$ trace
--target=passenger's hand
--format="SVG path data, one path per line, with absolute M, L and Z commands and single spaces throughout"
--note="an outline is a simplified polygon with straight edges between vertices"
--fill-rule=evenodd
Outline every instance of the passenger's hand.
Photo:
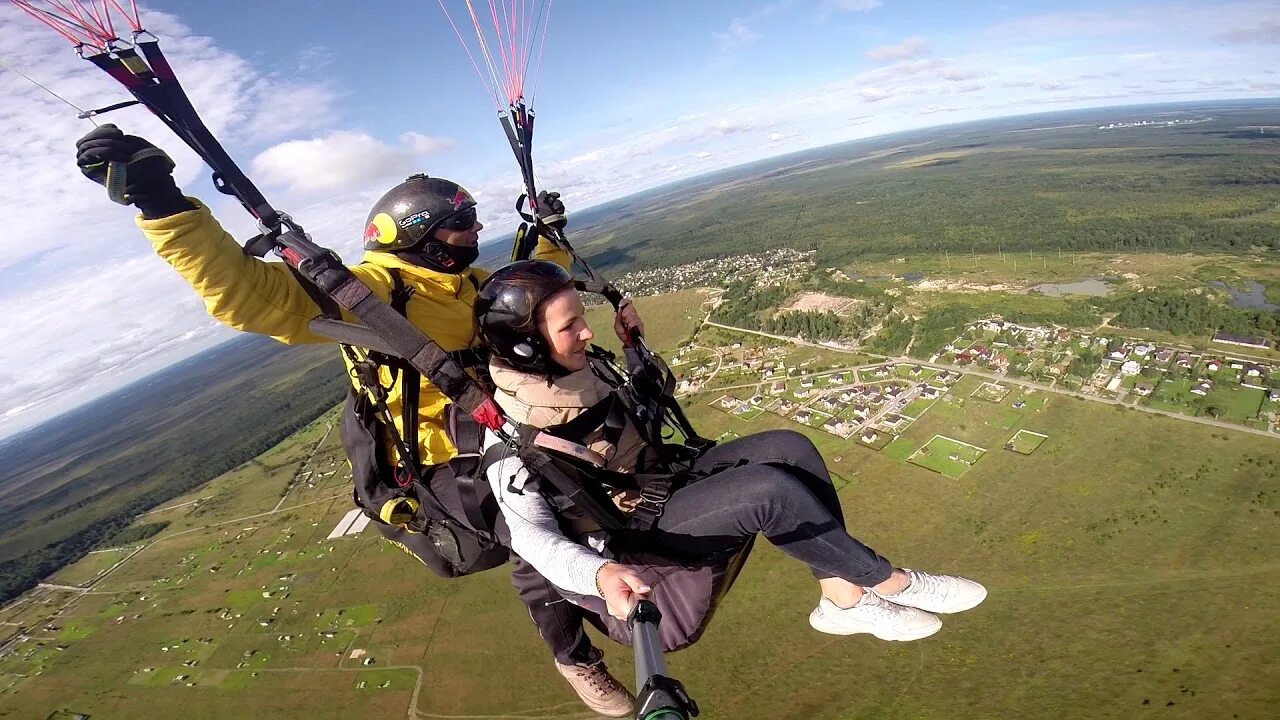
M 633 340 L 633 332 L 643 337 L 644 331 L 644 324 L 630 298 L 624 298 L 620 304 L 615 317 L 614 330 L 624 347 L 631 347 Z
M 597 586 L 606 602 L 607 608 L 610 615 L 620 620 L 626 620 L 634 606 L 640 599 L 647 598 L 652 589 L 648 585 L 635 571 L 632 567 L 616 563 L 609 563 L 601 567 L 597 574 Z
M 625 489 L 616 492 L 610 496 L 615 506 L 624 512 L 632 512 L 639 504 L 643 499 L 639 490 L 631 489 Z
M 563 230 L 567 224 L 567 216 L 565 206 L 560 197 L 560 193 L 554 192 L 540 191 L 537 196 L 538 213 L 542 223 L 558 230 Z

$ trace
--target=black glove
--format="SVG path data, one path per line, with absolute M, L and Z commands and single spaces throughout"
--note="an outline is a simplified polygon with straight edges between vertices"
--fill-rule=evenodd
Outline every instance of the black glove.
M 155 219 L 194 209 L 194 205 L 183 196 L 172 177 L 174 163 L 165 153 L 146 140 L 136 136 L 125 135 L 115 125 L 107 124 L 96 128 L 77 141 L 77 164 L 84 176 L 107 187 L 114 201 L 135 205 L 146 219 Z
M 563 230 L 567 224 L 567 217 L 564 203 L 560 199 L 560 193 L 541 191 L 536 198 L 541 222 L 549 227 L 559 230 Z

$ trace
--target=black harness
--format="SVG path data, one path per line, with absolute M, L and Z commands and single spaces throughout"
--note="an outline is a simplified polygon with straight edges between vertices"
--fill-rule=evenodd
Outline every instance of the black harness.
M 421 373 L 402 358 L 372 350 L 361 356 L 351 344 L 342 344 L 342 349 L 351 365 L 353 382 L 369 399 L 381 425 L 395 446 L 395 461 L 389 475 L 397 490 L 411 497 L 415 489 L 419 495 L 426 494 L 419 506 L 421 514 L 430 522 L 458 525 L 459 519 L 450 516 L 443 503 L 434 497 L 430 484 L 431 469 L 422 465 L 419 449 L 418 425 Z M 488 540 L 498 543 L 492 532 L 499 514 L 496 498 L 481 491 L 478 485 L 486 482 L 482 470 L 483 427 L 453 403 L 446 407 L 445 431 L 459 453 L 448 462 L 455 476 L 467 525 Z M 408 303 L 415 290 L 406 285 L 397 269 L 388 269 L 393 285 L 388 304 L 400 315 L 406 315 Z M 476 347 L 448 353 L 461 367 L 487 372 L 487 357 Z M 387 402 L 390 390 L 398 381 L 401 387 L 401 432 L 397 428 Z M 383 386 L 380 374 L 382 366 L 391 369 L 391 384 Z M 409 525 L 421 527 L 423 522 L 419 519 Z M 467 275 L 474 285 L 474 277 Z
M 674 378 L 658 387 L 655 379 L 671 373 L 664 365 L 646 369 L 637 356 L 626 376 L 616 365 L 616 355 L 593 345 L 589 354 L 592 371 L 614 389 L 610 394 L 565 424 L 544 428 L 516 425 L 515 448 L 498 444 L 487 451 L 481 465 L 486 468 L 514 451 L 531 476 L 543 481 L 606 530 L 650 531 L 662 514 L 666 502 L 677 488 L 697 479 L 692 464 L 715 443 L 696 434 L 669 389 L 674 388 Z M 600 467 L 577 455 L 557 449 L 557 443 L 547 441 L 548 437 L 575 443 L 599 431 L 609 443 L 616 445 L 628 424 L 637 430 L 646 448 L 633 472 L 622 472 Z M 641 498 L 630 513 L 623 513 L 612 501 L 609 489 L 638 488 Z

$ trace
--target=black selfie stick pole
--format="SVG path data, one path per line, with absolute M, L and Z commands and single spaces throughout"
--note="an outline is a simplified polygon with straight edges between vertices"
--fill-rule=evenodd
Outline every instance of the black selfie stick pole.
M 636 720 L 686 720 L 699 714 L 698 706 L 689 696 L 680 682 L 668 676 L 660 642 L 658 636 L 658 625 L 661 619 L 661 613 L 652 601 L 640 599 L 627 620 L 632 632 L 636 672 Z

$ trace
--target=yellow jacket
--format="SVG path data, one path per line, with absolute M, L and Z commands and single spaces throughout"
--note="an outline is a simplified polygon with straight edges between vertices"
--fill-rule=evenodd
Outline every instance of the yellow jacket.
M 333 342 L 310 331 L 308 323 L 321 312 L 283 263 L 265 261 L 245 254 L 233 237 L 225 231 L 204 205 L 193 199 L 197 209 L 150 221 L 139 216 L 136 221 L 156 250 L 202 297 L 211 316 L 234 329 L 267 335 L 287 344 Z M 478 343 L 473 313 L 477 284 L 491 273 L 473 266 L 461 274 L 440 273 L 405 262 L 389 252 L 367 252 L 361 263 L 350 267 L 354 274 L 384 300 L 388 300 L 393 286 L 389 269 L 398 270 L 405 285 L 415 290 L 407 307 L 407 318 L 448 352 L 465 349 Z M 419 391 L 418 437 L 422 463 L 431 464 L 445 463 L 457 453 L 444 431 L 444 410 L 449 400 L 424 378 Z M 568 269 L 571 261 L 567 253 L 543 238 L 534 253 L 535 258 L 553 261 Z M 398 382 L 389 391 L 388 406 L 402 436 L 402 389 Z M 392 382 L 391 373 L 384 367 L 380 376 L 385 387 Z

